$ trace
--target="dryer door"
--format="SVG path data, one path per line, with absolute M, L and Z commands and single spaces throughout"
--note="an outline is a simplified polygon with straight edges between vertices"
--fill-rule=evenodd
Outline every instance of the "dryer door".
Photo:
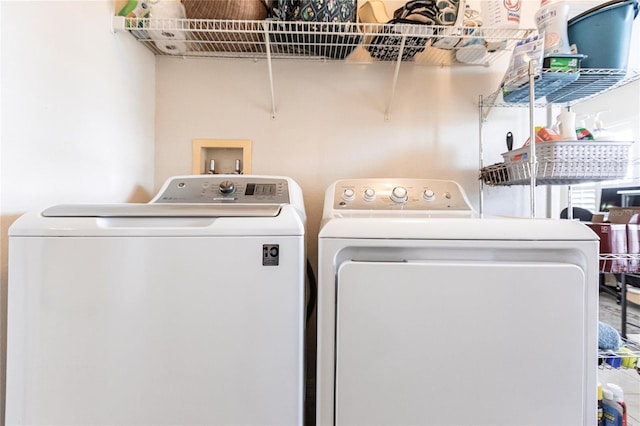
M 585 365 L 585 335 L 586 331 L 585 274 L 579 267 L 570 264 L 531 262 L 350 262 L 342 263 L 337 275 L 336 346 L 336 424 L 424 424 L 445 425 L 584 424 L 592 419 L 585 418 L 585 392 L 584 377 L 586 369 L 596 367 Z

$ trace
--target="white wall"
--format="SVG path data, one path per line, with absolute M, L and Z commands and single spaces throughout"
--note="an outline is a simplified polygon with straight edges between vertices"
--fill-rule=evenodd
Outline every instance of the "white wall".
M 0 2 L 1 30 L 1 122 L 0 159 L 1 193 L 0 216 L 1 220 L 0 337 L 0 419 L 4 419 L 7 270 L 7 230 L 15 218 L 27 211 L 62 202 L 107 202 L 146 201 L 153 188 L 155 90 L 155 58 L 125 33 L 112 35 L 111 24 L 114 8 L 111 1 L 4 1 Z
M 309 253 L 312 260 L 325 189 L 335 179 L 351 177 L 425 177 L 458 180 L 477 206 L 478 192 L 478 94 L 491 92 L 502 76 L 502 72 L 483 68 L 438 68 L 408 65 L 402 68 L 391 107 L 389 120 L 385 122 L 385 110 L 392 86 L 393 64 L 379 63 L 368 65 L 338 63 L 279 61 L 274 62 L 274 82 L 277 111 L 275 119 L 271 117 L 267 63 L 236 60 L 207 61 L 159 58 L 157 68 L 158 106 L 155 187 L 172 175 L 189 173 L 191 169 L 191 142 L 196 138 L 249 139 L 253 141 L 253 173 L 291 176 L 302 186 L 309 218 Z M 499 149 L 505 150 L 502 138 Z

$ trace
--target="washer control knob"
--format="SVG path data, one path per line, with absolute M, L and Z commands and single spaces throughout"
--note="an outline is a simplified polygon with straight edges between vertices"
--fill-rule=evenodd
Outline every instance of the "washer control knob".
M 452 197 L 451 193 L 447 192 L 446 192 L 443 194 L 446 199 L 451 199 Z
M 235 192 L 236 188 L 234 182 L 230 180 L 225 180 L 220 183 L 219 188 L 219 192 L 222 194 L 232 194 Z
M 364 200 L 369 202 L 374 200 L 376 195 L 375 190 L 371 188 L 368 188 L 364 190 L 363 195 Z
M 393 202 L 398 203 L 403 203 L 407 201 L 408 197 L 408 193 L 406 188 L 399 186 L 398 187 L 394 187 L 392 191 L 391 190 L 390 198 Z
M 434 191 L 428 189 L 423 192 L 423 196 L 424 200 L 429 201 L 434 201 L 435 199 L 435 195 Z
M 348 188 L 344 190 L 342 196 L 343 200 L 348 201 L 353 201 L 355 198 L 355 192 L 353 189 L 349 188 Z

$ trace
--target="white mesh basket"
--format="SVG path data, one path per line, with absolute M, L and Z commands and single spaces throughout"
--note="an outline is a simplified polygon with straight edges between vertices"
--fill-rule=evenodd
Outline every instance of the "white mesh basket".
M 629 150 L 632 142 L 628 141 L 556 141 L 554 142 L 541 142 L 536 144 L 536 156 L 537 164 L 536 183 L 541 184 L 570 184 L 593 181 L 620 179 L 625 177 L 627 171 Z M 530 183 L 531 165 L 529 161 L 529 147 L 525 147 L 502 154 L 508 177 L 508 184 L 513 185 Z

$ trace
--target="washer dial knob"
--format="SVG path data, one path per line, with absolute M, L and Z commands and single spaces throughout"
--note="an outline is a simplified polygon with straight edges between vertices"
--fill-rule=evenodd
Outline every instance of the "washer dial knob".
M 364 190 L 363 195 L 364 200 L 368 202 L 373 201 L 375 198 L 375 194 L 376 196 L 375 190 L 371 188 L 368 188 Z
M 355 192 L 353 189 L 349 188 L 348 188 L 344 190 L 342 196 L 343 200 L 348 201 L 353 201 L 355 198 Z
M 230 180 L 225 180 L 220 183 L 219 188 L 219 192 L 222 194 L 232 194 L 235 192 L 236 188 L 234 182 Z
M 398 203 L 403 203 L 407 201 L 408 197 L 408 193 L 406 188 L 399 186 L 395 187 L 391 190 L 390 198 L 393 202 Z
M 429 201 L 434 201 L 435 199 L 435 195 L 434 191 L 428 189 L 423 192 L 423 196 L 424 200 Z

